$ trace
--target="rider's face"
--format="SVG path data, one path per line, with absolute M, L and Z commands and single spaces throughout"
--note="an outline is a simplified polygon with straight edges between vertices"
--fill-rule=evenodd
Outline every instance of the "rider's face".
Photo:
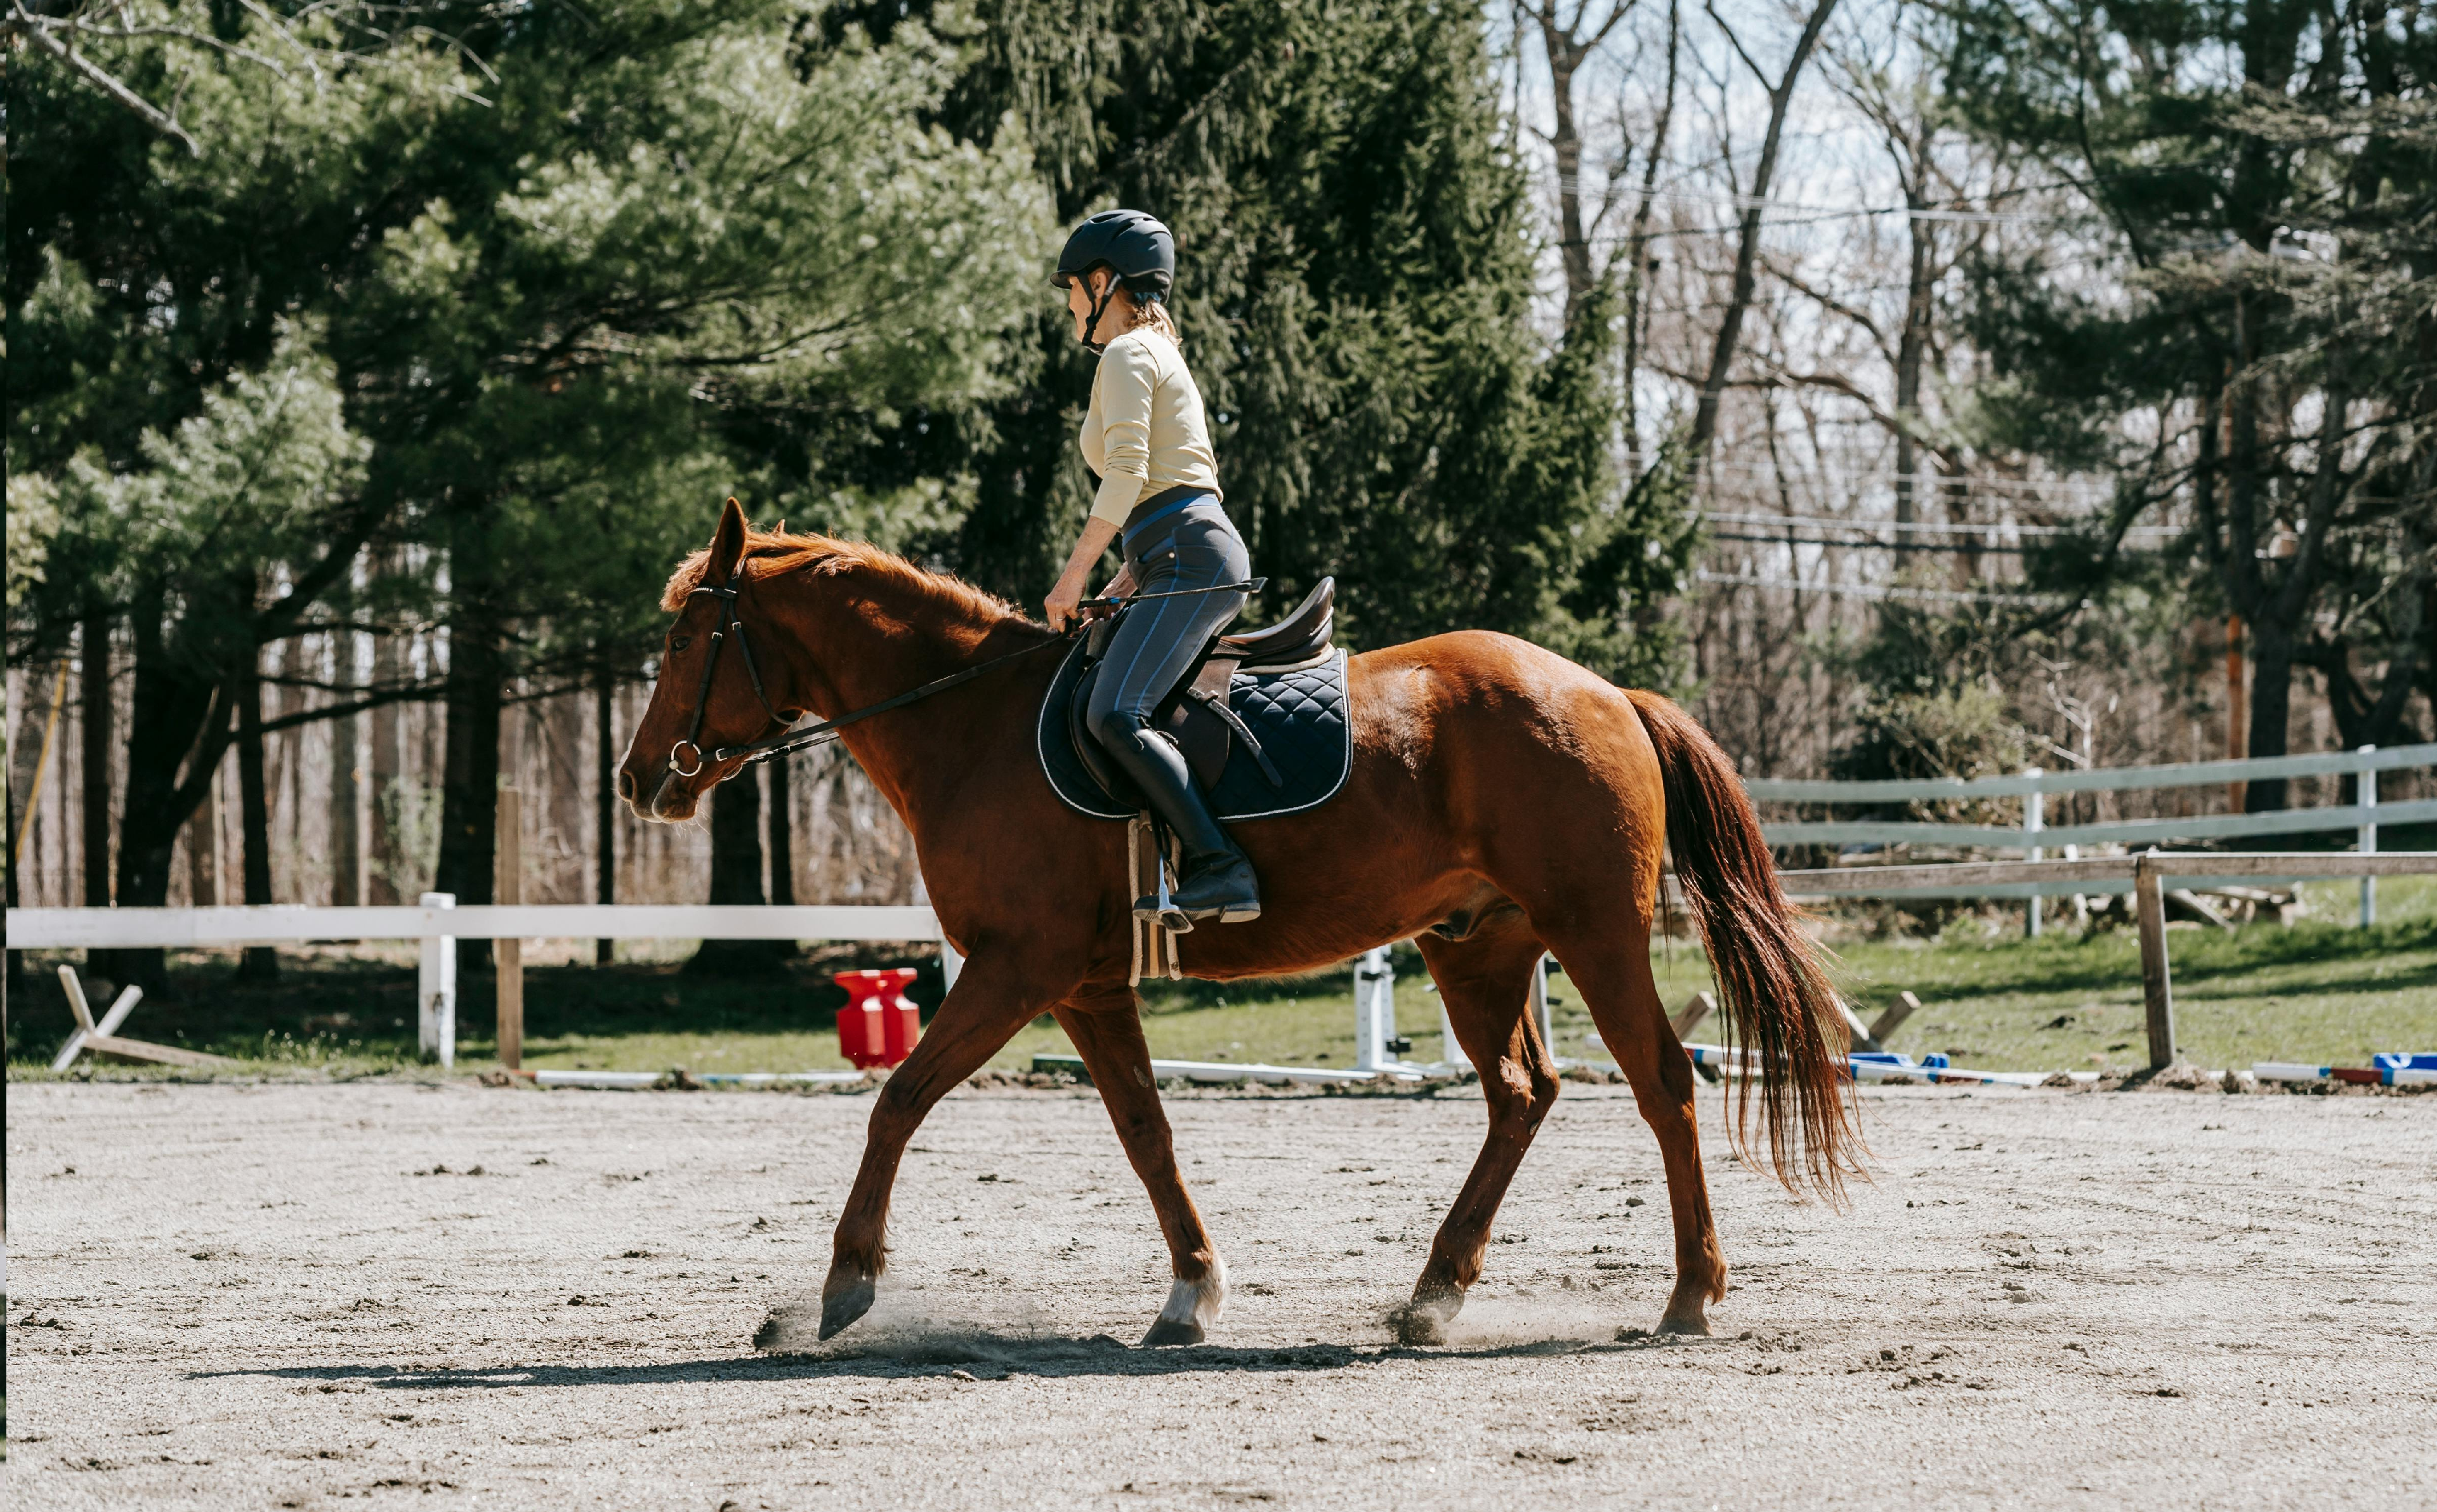
M 1096 268 L 1081 275 L 1068 279 L 1066 287 L 1067 306 L 1073 317 L 1075 337 L 1078 341 L 1084 341 L 1094 301 L 1114 276 L 1107 268 Z M 1103 328 L 1111 328 L 1115 311 L 1104 310 L 1102 322 Z

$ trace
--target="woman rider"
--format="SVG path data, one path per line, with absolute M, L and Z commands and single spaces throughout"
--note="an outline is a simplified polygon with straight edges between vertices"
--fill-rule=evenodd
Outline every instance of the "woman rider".
M 1080 437 L 1081 455 L 1099 480 L 1093 509 L 1060 580 L 1045 601 L 1048 622 L 1061 631 L 1077 614 L 1090 572 L 1113 539 L 1121 539 L 1123 565 L 1103 596 L 1147 595 L 1125 614 L 1109 646 L 1085 715 L 1091 732 L 1180 836 L 1184 863 L 1169 906 L 1189 920 L 1251 921 L 1260 913 L 1257 881 L 1248 858 L 1213 817 L 1178 746 L 1151 726 L 1153 711 L 1205 646 L 1242 608 L 1247 594 L 1229 588 L 1250 577 L 1249 554 L 1223 509 L 1201 396 L 1184 363 L 1166 304 L 1175 271 L 1174 238 L 1162 222 L 1139 211 L 1113 210 L 1095 215 L 1072 234 L 1053 278 L 1065 289 L 1078 338 L 1101 356 Z M 1158 914 L 1153 898 L 1133 905 L 1138 917 Z

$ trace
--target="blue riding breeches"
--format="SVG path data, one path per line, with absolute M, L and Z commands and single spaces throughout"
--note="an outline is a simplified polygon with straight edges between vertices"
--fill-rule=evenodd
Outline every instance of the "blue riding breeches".
M 1135 731 L 1148 728 L 1154 708 L 1174 688 L 1207 643 L 1239 614 L 1249 595 L 1235 589 L 1147 600 L 1127 610 L 1117 625 L 1092 689 L 1086 717 L 1091 731 L 1102 744 L 1122 750 Z M 1251 575 L 1248 551 L 1216 497 L 1206 493 L 1143 521 L 1122 543 L 1129 574 L 1137 592 L 1151 595 L 1245 581 Z

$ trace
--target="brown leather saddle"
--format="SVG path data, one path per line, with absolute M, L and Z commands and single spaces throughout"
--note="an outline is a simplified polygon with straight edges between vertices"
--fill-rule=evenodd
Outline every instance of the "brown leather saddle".
M 1175 740 L 1205 793 L 1217 786 L 1239 743 L 1272 787 L 1284 789 L 1288 782 L 1256 734 L 1232 706 L 1231 694 L 1236 674 L 1271 674 L 1302 668 L 1332 658 L 1334 578 L 1324 576 L 1288 617 L 1261 630 L 1216 637 L 1154 710 L 1154 725 Z M 1066 712 L 1067 734 L 1076 755 L 1090 776 L 1111 796 L 1138 803 L 1139 796 L 1085 725 L 1085 713 L 1114 620 L 1096 624 L 1084 653 L 1092 663 L 1075 683 Z

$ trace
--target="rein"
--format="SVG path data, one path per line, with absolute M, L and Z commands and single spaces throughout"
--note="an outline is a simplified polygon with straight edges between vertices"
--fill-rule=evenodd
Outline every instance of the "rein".
M 731 628 L 755 694 L 773 721 L 784 722 L 768 698 L 746 638 L 738 604 L 746 561 L 740 559 L 726 587 L 698 586 L 688 594 L 711 594 L 722 602 L 720 620 L 712 634 L 697 694 L 695 713 L 688 736 L 670 749 L 669 765 L 679 778 L 697 776 L 707 764 L 744 756 L 750 763 L 828 743 L 845 727 L 921 700 L 973 679 L 1007 662 L 1072 640 L 1082 627 L 932 680 L 881 701 L 814 725 L 792 728 L 763 739 L 705 752 L 698 744 L 719 656 Z M 1267 579 L 1255 578 L 1240 583 L 1166 592 L 1131 595 L 1129 599 L 1084 600 L 1084 607 L 1113 613 L 1137 599 L 1161 599 L 1228 590 L 1260 590 Z M 694 758 L 692 767 L 679 765 L 679 749 L 693 749 Z
M 697 694 L 696 709 L 688 737 L 670 749 L 670 767 L 679 777 L 692 778 L 709 763 L 741 757 L 757 761 L 830 742 L 845 727 L 920 700 L 977 677 L 998 666 L 1071 639 L 1071 635 L 1034 644 L 930 681 L 888 698 L 815 725 L 791 728 L 776 735 L 737 746 L 722 747 L 707 753 L 698 745 L 711 683 L 726 637 L 731 628 L 756 695 L 773 721 L 785 722 L 769 701 L 748 644 L 737 605 L 745 563 L 740 560 L 726 588 L 697 587 L 689 593 L 710 593 L 721 600 L 721 620 L 713 634 Z M 694 759 L 692 767 L 679 765 L 678 749 L 693 749 Z

